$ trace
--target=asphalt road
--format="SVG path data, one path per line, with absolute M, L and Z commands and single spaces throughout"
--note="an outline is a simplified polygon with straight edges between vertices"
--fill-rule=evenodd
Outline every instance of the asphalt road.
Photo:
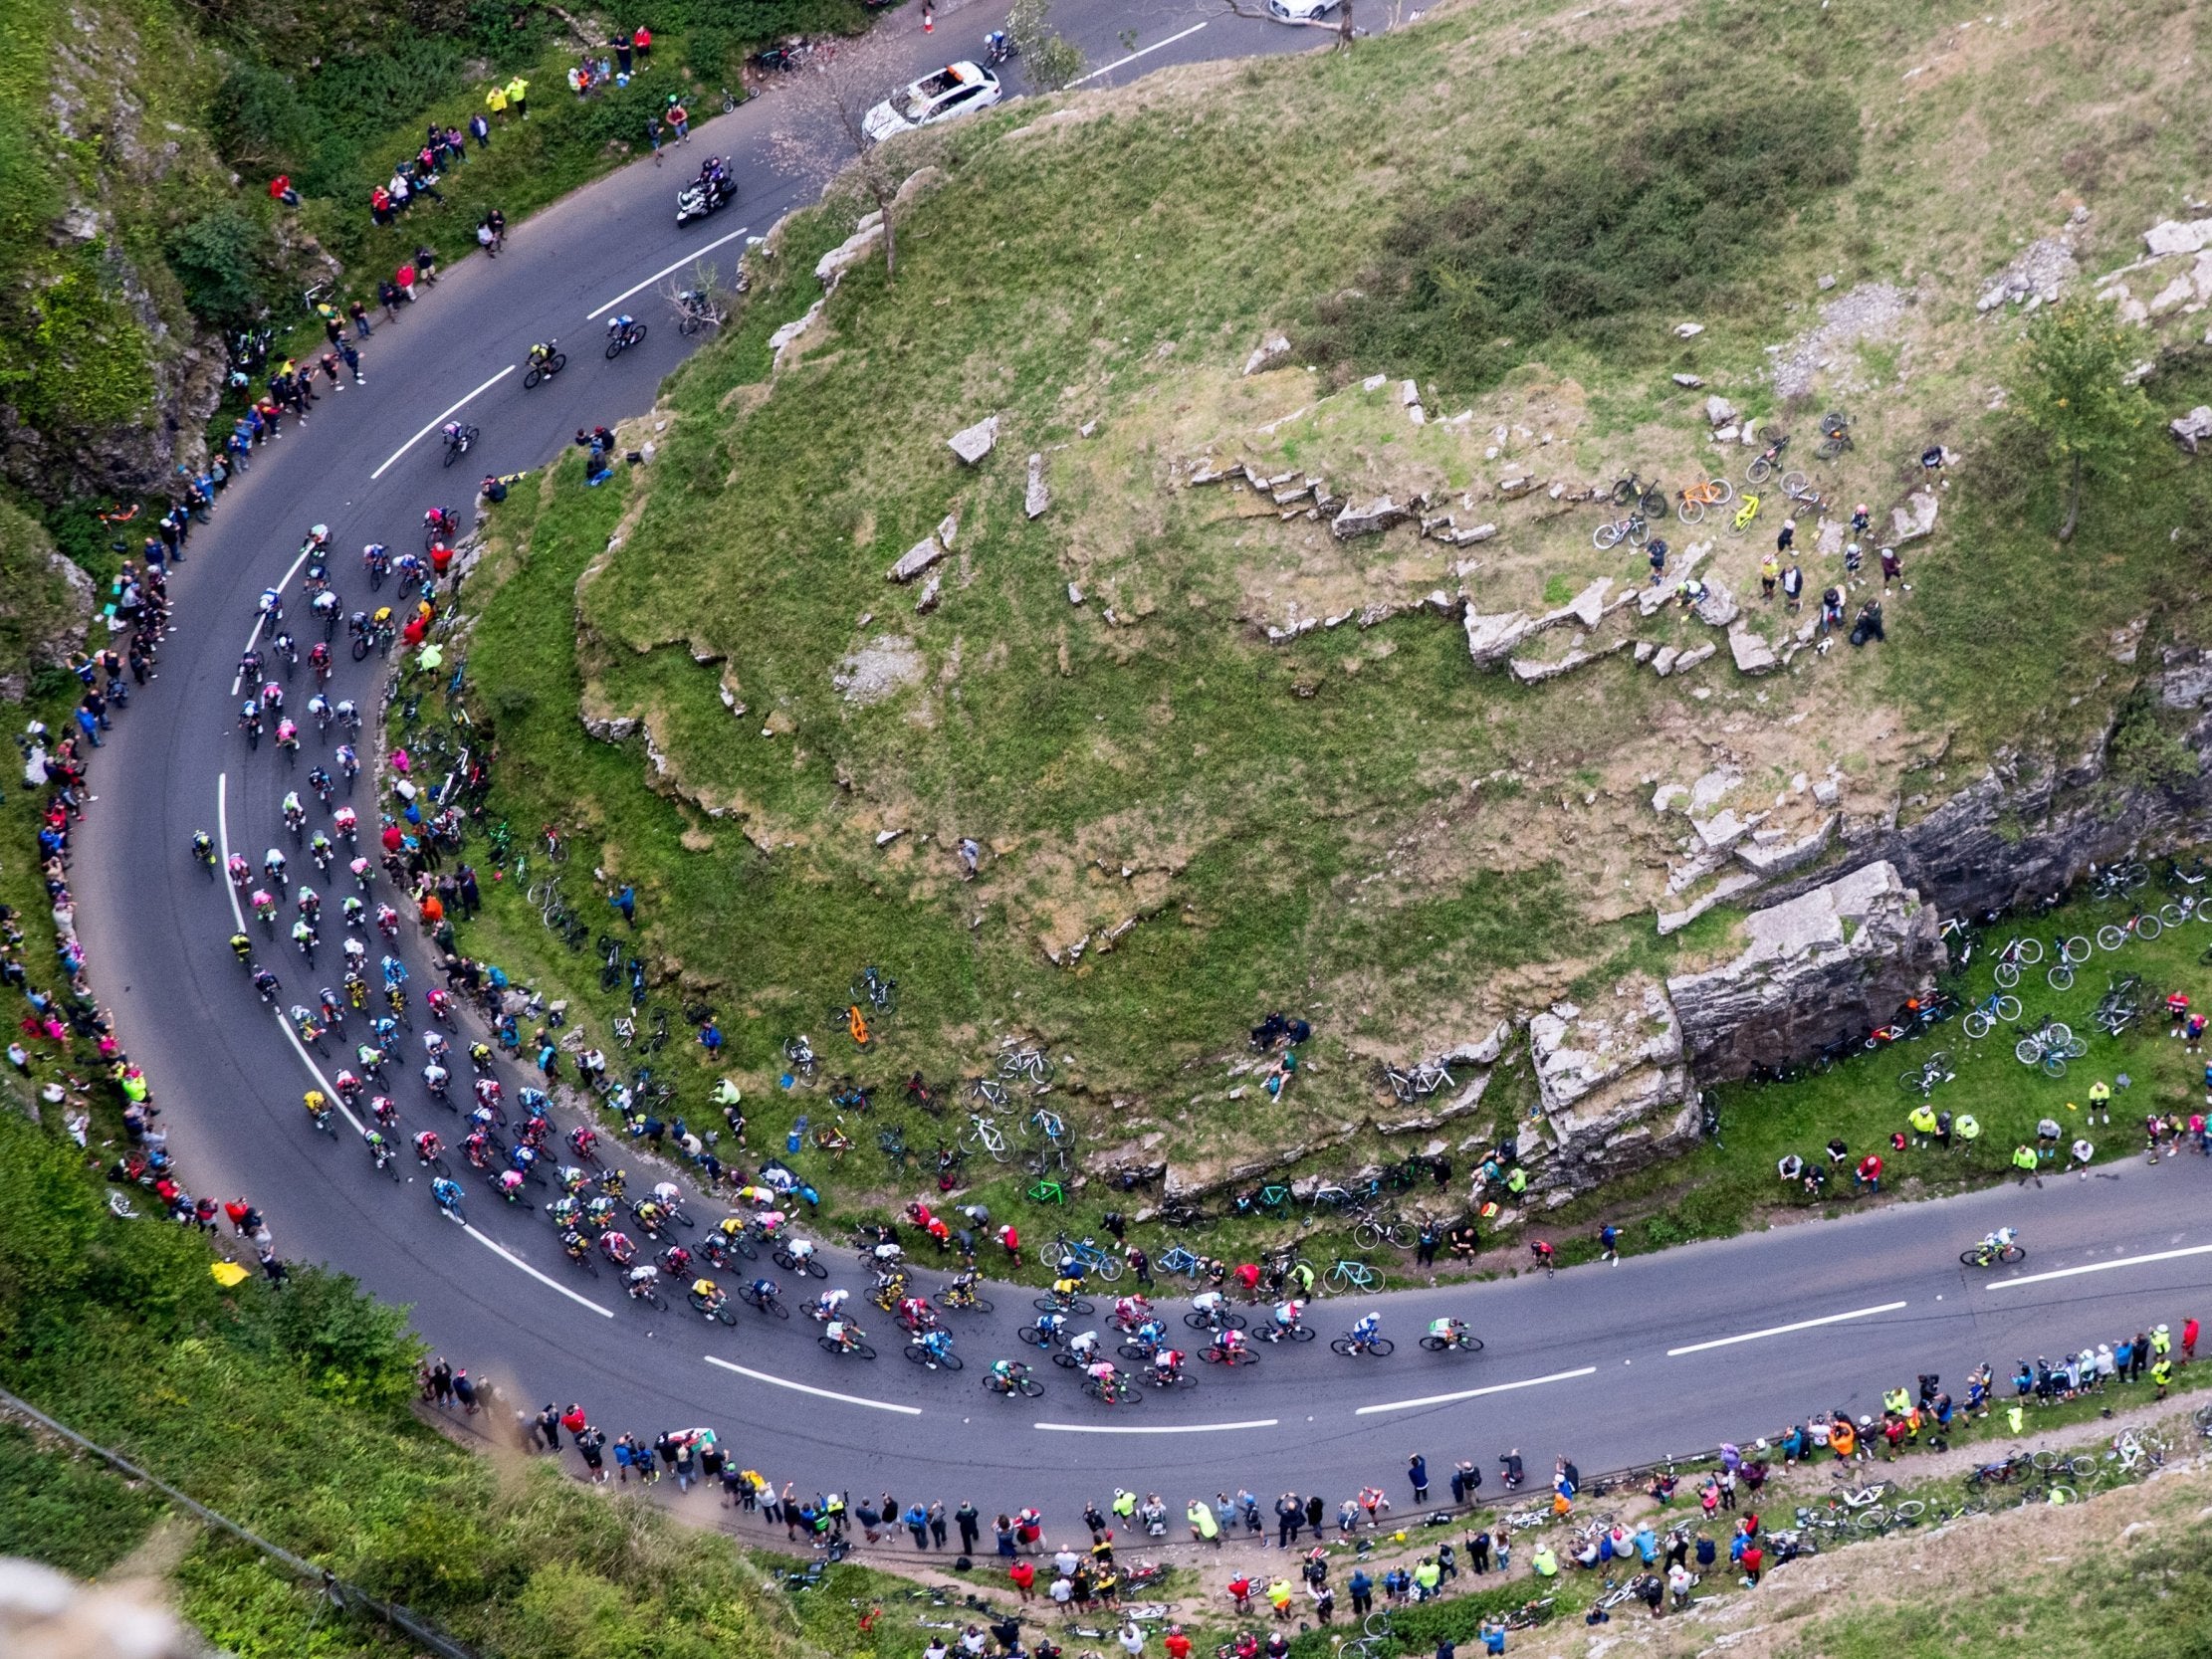
M 318 1136 L 299 1109 L 310 1060 L 255 996 L 224 945 L 234 924 L 227 888 L 191 867 L 186 844 L 203 827 L 252 860 L 286 837 L 277 802 L 304 779 L 267 745 L 250 753 L 234 728 L 233 675 L 262 589 L 287 573 L 310 521 L 332 525 L 337 584 L 350 610 L 364 590 L 351 549 L 372 538 L 412 548 L 425 506 L 466 503 L 480 474 L 541 466 L 578 428 L 640 412 L 686 348 L 656 292 L 663 271 L 770 222 L 806 191 L 766 166 L 773 96 L 699 128 L 692 150 L 731 153 L 743 189 L 739 206 L 685 233 L 672 223 L 680 166 L 632 165 L 512 231 L 505 256 L 467 261 L 363 348 L 369 383 L 332 397 L 254 460 L 173 576 L 178 618 L 153 692 L 135 701 L 94 774 L 102 802 L 83 827 L 76 869 L 82 934 L 131 1053 L 149 1070 L 191 1187 L 258 1202 L 288 1259 L 326 1259 L 402 1304 L 430 1344 L 526 1402 L 582 1400 L 611 1432 L 715 1424 L 744 1461 L 806 1489 L 868 1487 L 1066 1515 L 1117 1485 L 1160 1490 L 1172 1505 L 1242 1485 L 1344 1496 L 1373 1481 L 1405 1507 L 1404 1460 L 1421 1450 L 1441 1479 L 1452 1460 L 1521 1448 L 1536 1479 L 1562 1451 L 1591 1471 L 1751 1436 L 1813 1409 L 1878 1410 L 1880 1389 L 1932 1368 L 1956 1382 L 1975 1360 L 1997 1364 L 2202 1312 L 2212 1252 L 2211 1164 L 2193 1158 L 1930 1204 L 1909 1204 L 1559 1275 L 1375 1299 L 1399 1352 L 1385 1360 L 1339 1358 L 1326 1346 L 1366 1304 L 1325 1300 L 1312 1313 L 1323 1342 L 1264 1351 L 1260 1365 L 1115 1411 L 1086 1399 L 1053 1367 L 1039 1401 L 995 1399 L 979 1385 L 989 1358 L 1010 1353 L 1027 1295 L 999 1287 L 996 1316 L 953 1318 L 967 1372 L 937 1375 L 902 1361 L 888 1319 L 864 1319 L 884 1356 L 869 1364 L 823 1353 L 810 1323 L 744 1316 L 737 1330 L 618 1302 L 611 1274 L 586 1277 L 560 1259 L 543 1218 L 507 1208 L 472 1184 L 467 1232 L 438 1217 L 422 1180 L 396 1186 L 373 1170 L 356 1135 Z M 1144 56 L 1109 73 L 1122 78 L 1182 59 L 1312 47 L 1317 37 L 1192 5 L 1089 8 L 1070 22 L 1096 63 L 1107 64 L 1130 27 Z M 933 37 L 908 27 L 917 72 L 980 41 L 1002 7 L 945 8 Z M 2004 1222 L 2021 1228 L 2031 1260 L 2009 1277 L 1962 1272 L 1957 1251 Z M 1414 1344 L 1428 1319 L 1448 1311 L 1488 1343 L 1476 1356 L 1423 1354 Z M 446 472 L 429 429 L 457 402 L 484 433 L 480 452 Z M 646 344 L 610 364 L 598 352 L 599 315 L 619 303 L 653 325 Z M 518 365 L 530 340 L 550 334 L 572 348 L 568 372 L 526 394 Z M 404 1128 L 453 1128 L 410 1070 L 396 1079 Z M 275 940 L 266 955 L 292 992 L 338 978 L 334 941 L 313 975 Z M 333 692 L 374 707 L 372 675 L 342 655 Z M 857 1284 L 849 1251 L 827 1250 L 838 1283 Z

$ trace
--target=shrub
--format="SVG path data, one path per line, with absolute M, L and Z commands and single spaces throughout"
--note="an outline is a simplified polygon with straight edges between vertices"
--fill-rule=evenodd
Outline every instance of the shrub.
M 1842 91 L 1773 87 L 1747 97 L 1738 87 L 1708 102 L 1691 92 L 1672 108 L 1601 135 L 1560 142 L 1502 167 L 1488 181 L 1456 197 L 1410 204 L 1386 239 L 1382 260 L 1351 289 L 1315 305 L 1303 344 L 1312 359 L 1385 363 L 1464 392 L 1483 388 L 1562 334 L 1616 348 L 1632 336 L 1631 320 L 1689 310 L 1771 240 L 1772 228 L 1805 202 L 1855 176 L 1860 145 L 1858 105 Z
M 182 289 L 187 303 L 197 315 L 221 328 L 250 322 L 266 307 L 276 269 L 274 242 L 266 227 L 227 204 L 175 228 L 164 241 L 164 254 Z

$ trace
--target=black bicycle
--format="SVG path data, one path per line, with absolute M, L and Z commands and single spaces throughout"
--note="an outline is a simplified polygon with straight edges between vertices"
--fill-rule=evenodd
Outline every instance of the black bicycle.
M 446 434 L 443 466 L 450 467 L 458 459 L 468 453 L 480 437 L 480 429 L 472 425 L 461 425 Z
M 647 324 L 632 320 L 625 324 L 610 328 L 604 354 L 610 360 L 616 358 L 624 351 L 643 342 L 647 335 Z
M 529 390 L 550 379 L 565 366 L 566 360 L 565 353 L 555 350 L 543 357 L 534 358 L 525 375 L 524 388 Z

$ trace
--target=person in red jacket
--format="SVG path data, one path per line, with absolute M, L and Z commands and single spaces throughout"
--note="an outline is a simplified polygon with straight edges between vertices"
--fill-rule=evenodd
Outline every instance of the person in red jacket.
M 447 575 L 453 556 L 453 549 L 441 540 L 433 544 L 430 554 L 434 576 L 441 579 Z
M 1164 1645 L 1168 1659 L 1190 1659 L 1193 1644 L 1180 1625 L 1172 1625 L 1167 1634 Z
M 1033 1562 L 1028 1557 L 1018 1557 L 1009 1570 L 1009 1576 L 1022 1602 L 1026 1603 L 1032 1600 L 1035 1569 Z
M 1754 1544 L 1746 1548 L 1741 1558 L 1745 1584 L 1755 1588 L 1759 1583 L 1763 1567 L 1763 1550 Z
M 2199 1322 L 2194 1318 L 2189 1318 L 2183 1325 L 2180 1336 L 2182 1354 L 2184 1362 L 2193 1361 L 2195 1348 L 2199 1334 Z
M 1883 1163 L 1879 1153 L 1870 1153 L 1858 1163 L 1854 1173 L 1855 1187 L 1872 1192 L 1879 1192 Z
M 273 178 L 268 186 L 271 198 L 289 206 L 298 206 L 300 201 L 299 193 L 292 185 L 289 175 L 281 173 Z

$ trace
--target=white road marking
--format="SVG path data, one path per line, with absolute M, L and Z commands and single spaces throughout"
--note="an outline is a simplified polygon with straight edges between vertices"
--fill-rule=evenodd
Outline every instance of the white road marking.
M 479 394 L 488 389 L 513 370 L 514 365 L 507 365 L 430 421 L 407 440 L 371 474 L 371 481 L 378 479 L 405 454 L 408 449 Z
M 593 320 L 658 280 L 745 234 L 750 226 L 740 226 L 734 231 L 694 250 L 667 266 L 649 276 L 588 313 L 585 320 Z
M 363 1133 L 364 1127 L 321 1072 L 281 1008 L 273 1008 L 277 1023 L 317 1084 L 357 1135 Z M 237 933 L 248 933 L 235 884 L 228 877 L 230 850 L 227 828 L 227 771 L 218 773 L 218 836 L 223 885 L 227 891 Z
M 527 1263 L 470 1224 L 463 1223 L 465 1232 L 531 1277 L 588 1310 L 610 1319 L 614 1317 L 613 1311 L 590 1300 Z
M 277 585 L 280 594 L 303 565 L 308 555 L 308 549 L 304 544 L 301 552 Z M 258 613 L 245 650 L 250 653 L 257 645 L 266 617 Z M 231 697 L 235 700 L 241 687 L 243 676 L 242 672 L 234 675 Z
M 762 1382 L 823 1398 L 893 1413 L 915 1416 L 923 1415 L 920 1408 L 841 1393 L 801 1383 L 750 1368 L 710 1354 L 705 1356 L 706 1362 Z
M 1093 80 L 1111 73 L 1145 56 L 1181 41 L 1207 27 L 1207 23 L 1202 22 L 1173 36 L 1131 53 L 1122 59 L 1086 74 L 1070 84 L 1070 88 L 1079 87 Z
M 1031 1425 L 1037 1431 L 1097 1434 L 1183 1434 L 1267 1428 L 1277 1426 L 1279 1418 L 1186 1425 L 1097 1425 L 1039 1422 Z
M 1358 1408 L 1354 1415 L 1364 1416 L 1449 1403 L 1477 1397 L 1591 1375 L 1597 1368 L 1593 1365 L 1563 1372 L 1443 1394 Z
M 1993 1291 L 2169 1260 L 2212 1253 L 2212 1243 L 2118 1259 L 1991 1282 L 1986 1288 Z
M 1667 1349 L 1667 1356 L 1679 1356 L 1748 1342 L 1897 1311 L 1907 1306 L 1903 1300 L 1818 1318 Z

